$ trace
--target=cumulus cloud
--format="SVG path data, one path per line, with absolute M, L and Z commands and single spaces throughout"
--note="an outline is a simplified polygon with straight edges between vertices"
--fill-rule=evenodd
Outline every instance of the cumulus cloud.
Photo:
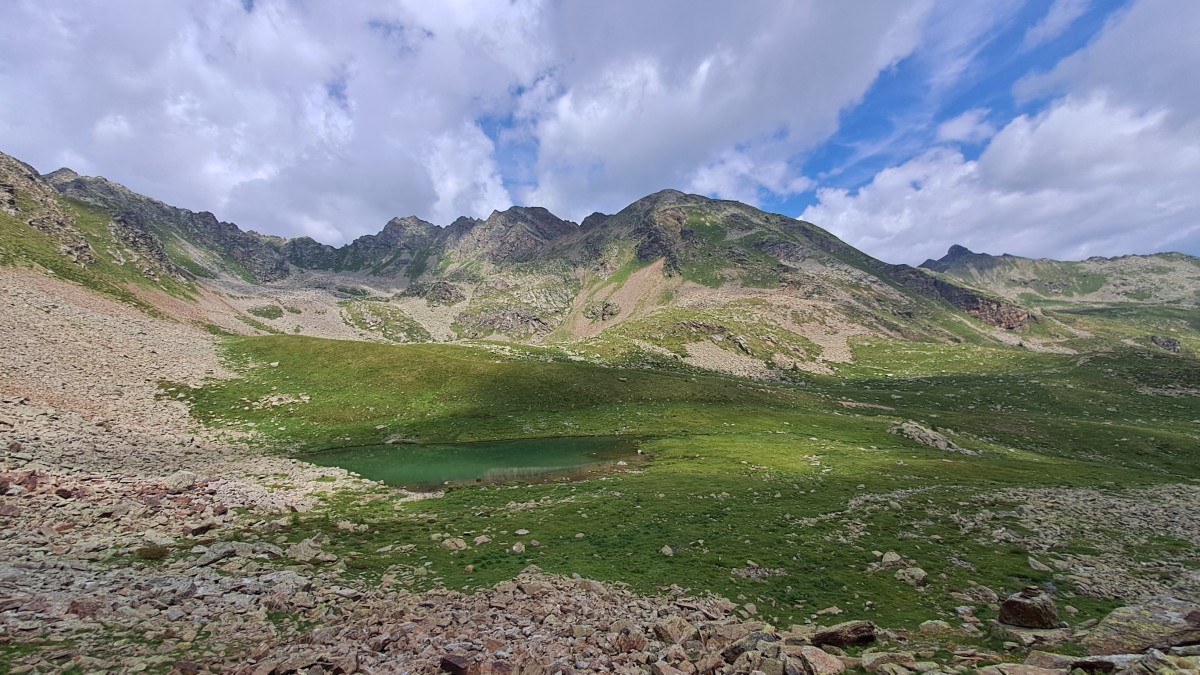
M 1067 100 L 1040 116 L 1018 118 L 1001 131 L 978 160 L 968 161 L 957 149 L 937 148 L 901 165 L 881 171 L 870 184 L 853 193 L 845 190 L 818 190 L 819 204 L 806 210 L 801 218 L 816 222 L 883 258 L 916 262 L 943 254 L 946 242 L 959 242 L 974 250 L 1035 256 L 1052 254 L 1068 258 L 1166 250 L 1193 245 L 1200 239 L 1200 195 L 1188 187 L 1200 182 L 1200 139 L 1183 144 L 1166 125 L 1163 113 L 1140 114 L 1098 98 L 1083 101 Z
M 19 2 L 7 8 L 0 34 L 0 112 L 9 126 L 2 148 L 49 171 L 61 165 L 103 174 L 153 196 L 188 208 L 212 210 L 247 227 L 288 234 L 309 234 L 337 243 L 380 227 L 390 216 L 414 213 L 448 222 L 455 215 L 483 215 L 512 201 L 494 168 L 491 143 L 474 122 L 479 116 L 506 105 L 511 85 L 533 78 L 545 63 L 536 38 L 540 20 L 535 4 L 483 3 L 296 3 L 261 0 L 248 12 L 241 2 L 146 3 L 116 0 L 106 4 Z
M 824 189 L 817 192 L 818 202 L 801 214 L 879 257 L 914 262 L 942 255 L 947 243 L 958 242 L 976 250 L 1066 258 L 1200 248 L 1200 156 L 1200 98 L 1194 78 L 1182 76 L 1200 66 L 1200 52 L 1187 30 L 1163 27 L 1200 21 L 1200 8 L 1193 3 L 1147 0 L 1116 18 L 1093 44 L 1060 63 L 1048 73 L 1027 79 L 1017 88 L 1022 97 L 1051 97 L 1043 112 L 1017 116 L 995 135 L 976 161 L 950 146 L 938 147 L 880 173 L 857 191 Z M 1179 79 L 1174 86 L 1150 90 L 1143 83 L 1160 70 Z M 943 140 L 954 140 L 954 128 L 948 128 Z
M 932 0 L 873 0 L 852 10 L 816 0 L 788 3 L 659 2 L 565 3 L 522 1 L 297 3 L 281 0 L 151 3 L 119 0 L 103 3 L 55 3 L 13 0 L 0 27 L 0 121 L 3 149 L 49 171 L 61 165 L 104 175 L 183 207 L 211 210 L 242 225 L 280 234 L 309 234 L 334 243 L 377 229 L 388 217 L 413 213 L 443 224 L 460 215 L 482 216 L 517 201 L 549 207 L 574 219 L 598 209 L 611 211 L 662 187 L 692 188 L 722 197 L 788 196 L 809 186 L 789 162 L 836 130 L 839 112 L 859 101 L 879 73 L 910 53 L 918 43 Z
M 616 209 L 647 191 L 648 186 L 700 189 L 720 197 L 753 199 L 758 190 L 789 192 L 806 186 L 772 177 L 781 163 L 822 141 L 837 128 L 839 112 L 858 101 L 878 75 L 917 47 L 930 3 L 874 2 L 853 11 L 825 2 L 713 4 L 698 12 L 691 2 L 676 1 L 638 5 L 645 10 L 626 30 L 620 15 L 602 3 L 565 3 L 556 7 L 552 21 L 566 68 L 554 77 L 563 94 L 530 121 L 539 144 L 535 186 L 523 194 L 524 199 L 577 217 L 593 211 Z M 752 171 L 744 169 L 745 156 L 768 165 Z M 614 56 L 598 60 L 587 55 L 607 52 Z

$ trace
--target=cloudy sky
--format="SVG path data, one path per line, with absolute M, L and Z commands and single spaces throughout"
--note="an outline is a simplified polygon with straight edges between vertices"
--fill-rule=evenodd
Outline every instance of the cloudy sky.
M 1171 250 L 1200 254 L 1200 5 L 1196 0 L 797 0 L 513 1 L 462 0 L 6 0 L 0 30 L 0 149 L 48 172 L 61 166 L 108 178 L 178 206 L 213 212 L 248 229 L 339 244 L 379 229 L 391 216 L 415 214 L 444 226 L 460 215 L 482 216 L 513 204 L 540 205 L 576 222 L 596 210 L 612 213 L 645 194 L 669 187 L 748 203 L 816 223 L 881 259 L 912 263 L 941 255 L 952 242 L 987 252 L 1066 258 Z

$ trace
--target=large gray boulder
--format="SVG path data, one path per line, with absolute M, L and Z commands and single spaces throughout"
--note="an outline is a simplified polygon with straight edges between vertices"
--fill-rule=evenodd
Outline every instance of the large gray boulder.
M 1031 586 L 1008 598 L 1001 604 L 999 619 L 1000 623 L 1026 628 L 1049 629 L 1057 627 L 1059 622 L 1058 612 L 1052 599 L 1039 588 Z

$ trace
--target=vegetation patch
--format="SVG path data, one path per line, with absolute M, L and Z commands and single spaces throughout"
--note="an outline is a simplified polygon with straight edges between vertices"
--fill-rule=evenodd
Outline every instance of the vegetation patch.
M 266 305 L 262 306 L 252 307 L 245 310 L 249 313 L 264 319 L 277 319 L 282 317 L 284 312 L 282 308 L 276 305 Z

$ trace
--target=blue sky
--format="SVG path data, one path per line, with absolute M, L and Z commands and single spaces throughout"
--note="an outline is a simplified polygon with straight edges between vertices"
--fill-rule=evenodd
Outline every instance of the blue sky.
M 14 0 L 0 29 L 0 149 L 47 171 L 61 166 L 114 179 L 140 192 L 261 231 L 340 244 L 378 229 L 392 216 L 414 214 L 444 226 L 460 215 L 480 217 L 515 204 L 544 206 L 576 222 L 593 211 L 614 212 L 641 196 L 669 187 L 748 203 L 816 223 L 883 260 L 916 263 L 958 242 L 976 250 L 1065 258 L 1176 250 L 1200 254 L 1200 40 L 1200 3 L 1188 0 L 865 0 L 852 3 L 688 0 L 580 2 L 541 0 L 413 1 L 217 0 L 49 2 Z

